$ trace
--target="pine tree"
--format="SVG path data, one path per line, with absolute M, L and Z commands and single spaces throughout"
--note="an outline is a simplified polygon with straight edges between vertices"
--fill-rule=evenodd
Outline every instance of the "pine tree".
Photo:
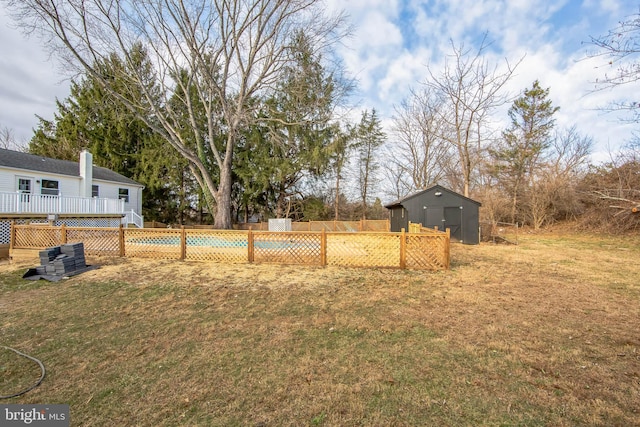
M 337 96 L 336 83 L 333 76 L 325 70 L 321 63 L 321 58 L 314 56 L 309 42 L 304 34 L 299 33 L 295 39 L 292 53 L 294 60 L 286 70 L 275 94 L 261 102 L 261 124 L 244 131 L 237 148 L 234 172 L 241 180 L 244 191 L 258 197 L 260 193 L 269 197 L 270 201 L 263 200 L 273 209 L 276 217 L 288 217 L 300 202 L 305 182 L 321 175 L 326 171 L 331 153 L 334 128 L 330 123 Z
M 378 156 L 378 149 L 383 145 L 386 140 L 386 135 L 382 129 L 382 125 L 374 108 L 370 114 L 366 109 L 362 114 L 361 120 L 355 129 L 355 145 L 358 155 L 357 162 L 358 180 L 362 213 L 362 219 L 366 219 L 367 205 L 369 196 L 375 189 L 377 174 L 380 164 Z
M 95 164 L 112 170 L 143 184 L 143 215 L 149 220 L 158 220 L 164 222 L 175 222 L 181 215 L 180 211 L 186 207 L 180 201 L 187 198 L 180 195 L 184 192 L 186 161 L 144 123 L 140 120 L 116 98 L 105 92 L 97 79 L 87 74 L 77 81 L 71 81 L 70 96 L 63 101 L 57 101 L 57 110 L 52 121 L 41 118 L 27 149 L 32 153 L 60 159 L 77 161 L 80 151 L 86 149 L 92 152 Z M 113 56 L 99 67 L 104 76 L 112 76 L 114 87 L 121 87 L 122 95 L 134 103 L 140 102 L 142 97 L 139 93 L 131 92 L 126 82 L 119 82 L 116 77 L 125 74 L 113 70 L 127 68 L 119 58 Z M 150 75 L 153 71 L 145 50 L 137 47 L 131 55 L 135 60 L 135 66 Z
M 531 187 L 536 168 L 540 166 L 544 159 L 544 155 L 551 143 L 551 136 L 555 123 L 554 115 L 560 108 L 553 106 L 549 96 L 549 88 L 545 89 L 541 88 L 538 80 L 535 80 L 531 89 L 526 89 L 521 97 L 515 100 L 508 113 L 511 120 L 511 125 L 503 134 L 501 145 L 496 150 L 489 150 L 495 162 L 492 171 L 506 191 L 510 194 L 511 202 L 511 221 L 514 222 L 525 219 L 517 214 L 521 209 L 522 199 Z

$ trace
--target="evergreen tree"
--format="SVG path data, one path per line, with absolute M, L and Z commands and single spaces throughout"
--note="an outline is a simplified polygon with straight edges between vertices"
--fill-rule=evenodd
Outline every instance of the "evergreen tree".
M 551 143 L 551 137 L 555 122 L 553 116 L 560 108 L 553 106 L 549 97 L 549 88 L 545 89 L 541 88 L 539 83 L 536 79 L 531 89 L 526 89 L 521 97 L 515 100 L 508 113 L 511 120 L 511 125 L 503 134 L 502 142 L 498 148 L 490 151 L 495 161 L 492 171 L 511 198 L 511 222 L 516 222 L 525 218 L 517 216 L 522 204 L 522 199 L 532 186 L 536 170 L 544 160 L 544 155 Z
M 63 101 L 57 101 L 57 110 L 52 121 L 41 118 L 28 147 L 30 153 L 61 159 L 77 161 L 80 151 L 86 149 L 93 153 L 95 164 L 111 169 L 144 185 L 143 196 L 143 214 L 146 219 L 167 222 L 175 222 L 184 207 L 180 201 L 186 198 L 180 196 L 184 191 L 186 161 L 144 123 L 135 116 L 120 100 L 104 90 L 98 79 L 87 74 L 78 81 L 71 81 L 70 96 Z M 109 60 L 99 66 L 102 73 L 112 79 L 112 85 L 121 89 L 121 96 L 133 103 L 141 102 L 143 95 L 131 91 L 128 84 L 119 81 L 125 73 L 116 70 L 126 70 L 127 66 L 117 56 L 111 56 Z M 152 75 L 153 69 L 145 51 L 137 46 L 131 54 L 138 71 Z
M 233 161 L 236 145 L 243 136 L 243 130 L 262 121 L 252 101 L 273 94 L 279 83 L 286 80 L 287 67 L 296 59 L 291 54 L 291 46 L 301 31 L 306 35 L 309 52 L 326 52 L 346 34 L 345 19 L 341 13 L 329 15 L 322 4 L 314 0 L 251 0 L 247 1 L 209 0 L 188 1 L 176 0 L 150 1 L 83 0 L 79 1 L 10 1 L 10 10 L 21 24 L 39 33 L 55 53 L 72 67 L 82 68 L 101 82 L 101 86 L 150 127 L 188 161 L 190 168 L 199 170 L 196 177 L 210 208 L 214 213 L 214 227 L 231 229 L 231 201 L 233 185 Z M 144 97 L 133 102 L 114 85 L 109 76 L 103 76 L 98 67 L 113 52 L 129 65 L 132 61 L 132 46 L 140 44 L 153 53 L 155 73 L 151 75 L 128 68 L 121 78 L 132 91 L 139 91 Z M 199 134 L 200 126 L 196 111 L 192 110 L 189 96 L 181 98 L 186 109 L 177 111 L 180 117 L 173 117 L 174 110 L 166 108 L 182 81 L 171 79 L 186 67 L 190 76 L 189 85 L 180 89 L 186 94 L 192 85 L 208 119 L 214 123 L 223 122 L 225 139 L 220 147 L 210 135 Z M 189 116 L 190 131 L 207 142 L 213 156 L 205 164 L 188 144 L 188 140 L 177 125 L 186 111 Z M 216 177 L 210 175 L 210 165 L 215 165 Z M 210 133 L 216 126 L 207 126 Z
M 353 132 L 349 131 L 344 131 L 336 125 L 336 129 L 330 150 L 331 154 L 329 159 L 330 165 L 330 169 L 335 176 L 334 195 L 334 211 L 333 220 L 340 220 L 341 198 L 341 186 L 344 168 L 347 166 L 349 154 L 353 148 Z
M 358 155 L 357 162 L 358 180 L 362 213 L 362 219 L 366 219 L 367 205 L 369 196 L 375 189 L 377 174 L 380 164 L 378 156 L 378 149 L 383 145 L 386 140 L 386 136 L 382 129 L 382 125 L 374 108 L 370 114 L 366 109 L 363 113 L 360 122 L 355 129 L 355 145 Z
M 334 130 L 330 123 L 336 100 L 336 83 L 333 76 L 327 73 L 321 63 L 321 58 L 315 57 L 308 40 L 303 33 L 297 33 L 292 51 L 293 58 L 292 65 L 287 68 L 275 94 L 264 101 L 261 108 L 261 124 L 244 132 L 239 140 L 234 171 L 241 181 L 243 190 L 257 198 L 261 193 L 272 200 L 261 200 L 271 206 L 276 217 L 289 217 L 301 201 L 305 182 L 321 175 L 326 171 L 331 153 Z

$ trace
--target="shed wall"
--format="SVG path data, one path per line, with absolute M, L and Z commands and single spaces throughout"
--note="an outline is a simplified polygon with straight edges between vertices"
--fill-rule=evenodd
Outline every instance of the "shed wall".
M 405 211 L 404 218 L 399 218 L 402 207 L 394 207 L 390 209 L 393 213 L 391 217 L 391 230 L 396 232 L 403 228 L 408 229 L 408 222 L 419 223 L 426 227 L 433 228 L 437 226 L 439 230 L 450 229 L 452 240 L 459 241 L 469 244 L 478 244 L 480 239 L 479 232 L 479 203 L 439 186 L 435 186 L 430 189 L 401 201 Z M 436 193 L 441 194 L 436 197 Z

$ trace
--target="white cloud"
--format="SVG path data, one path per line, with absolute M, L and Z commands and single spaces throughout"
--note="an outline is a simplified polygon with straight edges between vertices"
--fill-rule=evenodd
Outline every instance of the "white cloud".
M 385 49 L 391 47 L 395 47 L 402 46 L 402 36 L 400 31 L 397 26 L 390 21 L 384 14 L 378 11 L 371 11 L 364 16 L 356 38 L 359 42 L 358 46 L 359 50 L 374 49 Z
M 430 52 L 426 49 L 420 49 L 419 51 L 413 52 L 404 51 L 389 63 L 385 76 L 379 80 L 377 96 L 387 106 L 386 111 L 389 111 L 392 104 L 398 104 L 409 92 L 412 87 L 414 88 L 425 80 L 426 66 L 425 58 L 430 57 Z
M 362 87 L 364 99 L 363 108 L 375 108 L 383 114 L 393 114 L 393 104 L 398 104 L 412 86 L 417 86 L 427 75 L 427 63 L 436 74 L 441 70 L 444 56 L 451 53 L 450 39 L 457 45 L 464 43 L 467 48 L 478 42 L 483 33 L 488 32 L 488 40 L 492 43 L 485 59 L 490 64 L 504 68 L 505 58 L 512 65 L 520 59 L 524 58 L 508 87 L 511 95 L 517 95 L 538 79 L 544 87 L 549 87 L 553 103 L 561 108 L 557 115 L 557 124 L 562 127 L 576 125 L 580 133 L 593 136 L 599 151 L 606 144 L 618 144 L 631 136 L 631 127 L 617 122 L 614 115 L 603 115 L 599 107 L 625 95 L 630 89 L 589 93 L 599 72 L 593 62 L 583 60 L 587 47 L 580 42 L 591 36 L 604 33 L 617 21 L 636 10 L 620 1 L 587 2 L 583 5 L 577 0 L 546 2 L 491 0 L 430 1 L 414 0 L 403 3 L 410 20 L 395 24 L 405 37 L 405 46 L 401 52 L 391 55 L 381 46 L 372 46 L 367 59 L 376 58 L 376 63 L 366 62 L 369 72 Z M 507 105 L 495 120 L 505 122 Z M 383 75 L 378 72 L 381 67 L 387 67 Z M 380 60 L 388 54 L 385 66 Z M 414 36 L 412 40 L 406 40 L 408 35 Z
M 36 127 L 38 122 L 36 115 L 51 119 L 55 110 L 55 103 L 56 97 L 62 99 L 68 96 L 68 83 L 63 80 L 63 76 L 59 73 L 57 63 L 48 56 L 40 46 L 36 39 L 27 39 L 23 36 L 3 10 L 0 10 L 0 42 L 4 48 L 0 59 L 0 126 L 11 128 L 17 141 L 28 142 L 33 133 L 32 129 Z
M 628 0 L 585 0 L 584 5 L 589 8 L 596 10 L 602 11 L 609 14 L 619 14 L 623 11 L 627 9 L 623 5 L 628 5 Z M 624 18 L 620 15 L 620 19 Z
M 544 87 L 549 87 L 554 104 L 561 106 L 556 122 L 564 127 L 575 124 L 580 132 L 592 135 L 600 147 L 608 143 L 615 145 L 631 136 L 631 127 L 617 122 L 614 115 L 603 115 L 597 108 L 638 91 L 638 86 L 589 94 L 593 81 L 602 75 L 595 62 L 582 60 L 588 47 L 580 42 L 605 33 L 620 20 L 638 11 L 638 6 L 627 0 L 568 0 L 532 2 L 528 0 L 349 0 L 328 0 L 327 11 L 344 10 L 350 17 L 355 29 L 352 37 L 336 50 L 350 74 L 361 82 L 357 99 L 361 99 L 360 109 L 377 109 L 386 126 L 396 105 L 427 76 L 427 63 L 436 74 L 441 71 L 445 55 L 452 53 L 450 41 L 472 47 L 486 31 L 492 44 L 486 58 L 490 64 L 504 67 L 505 58 L 512 64 L 525 56 L 508 88 L 514 96 L 531 85 L 538 78 Z M 12 127 L 21 138 L 28 139 L 36 123 L 35 114 L 50 118 L 55 110 L 55 98 L 64 98 L 68 95 L 67 83 L 59 83 L 64 77 L 48 59 L 36 40 L 26 41 L 18 31 L 8 27 L 9 20 L 0 8 L 0 41 L 4 47 L 0 60 L 0 125 Z M 496 121 L 505 120 L 506 107 Z

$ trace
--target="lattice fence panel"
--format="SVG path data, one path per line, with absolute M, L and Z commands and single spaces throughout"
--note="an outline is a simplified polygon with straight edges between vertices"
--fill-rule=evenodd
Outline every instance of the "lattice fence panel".
M 327 264 L 339 266 L 370 267 L 400 267 L 400 235 L 392 233 L 327 233 Z
M 203 260 L 230 263 L 242 263 L 248 261 L 248 233 L 245 231 L 224 231 L 216 230 L 200 231 L 190 230 L 186 232 L 186 259 L 193 260 Z
M 317 265 L 321 264 L 321 233 L 285 232 L 281 233 L 273 232 L 267 233 L 259 232 L 255 232 L 253 242 L 254 258 L 254 262 L 264 262 L 277 263 L 296 264 Z
M 72 228 L 70 227 L 66 230 L 68 243 L 83 242 L 86 255 L 99 256 L 119 256 L 120 252 L 119 245 L 119 228 L 80 228 L 82 227 Z
M 407 268 L 436 270 L 447 269 L 448 262 L 447 258 L 448 254 L 447 246 L 449 241 L 445 234 L 438 235 L 426 234 L 411 234 L 406 234 L 406 264 Z
M 54 224 L 58 226 L 64 225 L 68 227 L 103 228 L 115 228 L 119 227 L 121 220 L 120 218 L 63 218 L 55 221 Z
M 2 220 L 4 221 L 0 221 L 0 244 L 9 244 L 10 242 L 11 221 L 7 220 Z
M 35 218 L 37 219 L 18 219 L 16 220 L 16 224 L 21 225 L 27 225 L 31 224 L 38 225 L 49 225 L 49 221 L 45 219 L 39 219 Z
M 215 230 L 142 229 L 70 227 L 64 228 L 30 224 L 15 226 L 16 231 L 14 244 L 15 249 L 32 249 L 56 246 L 64 242 L 84 242 L 87 255 L 120 255 L 120 232 L 124 233 L 125 256 L 173 259 L 180 259 L 184 251 L 185 259 L 206 260 L 231 263 L 247 262 L 252 253 L 254 262 L 267 262 L 287 264 L 310 265 L 322 265 L 322 233 L 312 232 L 258 232 Z M 328 265 L 362 267 L 401 267 L 402 233 L 373 233 L 326 233 L 326 260 Z M 405 233 L 405 267 L 419 269 L 444 269 L 448 267 L 449 258 L 449 240 L 446 234 Z M 65 240 L 61 234 L 65 228 L 67 234 Z M 181 246 L 184 235 L 185 247 Z M 253 242 L 251 249 L 248 242 Z
M 31 224 L 27 225 L 15 225 L 15 237 L 14 248 L 19 249 L 44 248 L 60 245 L 61 243 L 61 229 L 48 226 L 36 225 Z
M 360 230 L 361 226 L 361 221 L 312 221 L 308 223 L 308 227 L 309 231 L 321 231 L 323 230 L 329 232 L 356 232 Z
M 181 230 L 174 229 L 168 230 L 140 229 L 124 228 L 125 244 L 125 256 L 130 257 L 156 258 L 163 259 L 180 259 L 181 255 Z
M 389 220 L 364 220 L 363 223 L 363 231 L 382 232 L 390 232 L 390 224 Z

